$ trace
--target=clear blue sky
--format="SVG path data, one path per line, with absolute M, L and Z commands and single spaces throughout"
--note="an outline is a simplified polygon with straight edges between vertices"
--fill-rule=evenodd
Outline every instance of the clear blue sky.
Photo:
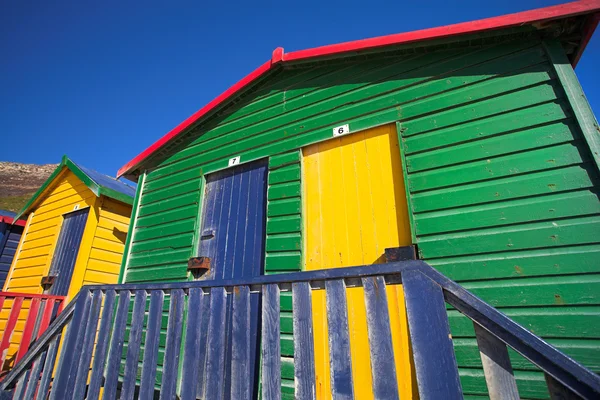
M 273 49 L 279 45 L 290 51 L 339 42 L 444 25 L 557 4 L 562 1 L 546 0 L 386 1 L 336 2 L 307 0 L 291 2 L 217 2 L 89 1 L 39 1 L 2 1 L 0 5 L 0 160 L 28 163 L 58 163 L 63 154 L 88 167 L 113 176 L 120 167 L 191 114 L 269 58 Z M 596 32 L 576 70 L 593 109 L 600 110 L 600 85 L 597 71 L 600 64 L 600 32 Z

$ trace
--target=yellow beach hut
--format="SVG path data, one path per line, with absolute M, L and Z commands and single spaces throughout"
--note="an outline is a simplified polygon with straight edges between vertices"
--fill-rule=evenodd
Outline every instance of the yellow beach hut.
M 117 283 L 132 206 L 135 188 L 115 179 L 78 165 L 65 156 L 56 169 L 15 218 L 28 218 L 0 298 L 0 323 L 2 368 L 7 369 L 24 354 L 30 343 L 41 335 L 42 331 L 61 308 L 73 298 L 83 285 Z

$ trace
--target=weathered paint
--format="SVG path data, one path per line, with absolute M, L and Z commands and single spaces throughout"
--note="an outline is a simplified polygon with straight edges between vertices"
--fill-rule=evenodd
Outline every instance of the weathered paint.
M 190 132 L 179 146 L 156 158 L 140 189 L 140 213 L 153 225 L 132 230 L 131 256 L 157 254 L 153 265 L 141 270 L 127 269 L 126 282 L 187 279 L 186 260 L 198 254 L 195 242 L 203 175 L 226 167 L 230 158 L 239 156 L 242 162 L 289 153 L 332 137 L 332 128 L 348 123 L 352 132 L 399 121 L 408 180 L 410 204 L 421 256 L 452 278 L 463 283 L 483 298 L 595 371 L 600 371 L 600 312 L 597 259 L 600 252 L 597 195 L 599 180 L 587 142 L 582 140 L 581 129 L 545 49 L 535 32 L 519 32 L 517 41 L 506 37 L 480 45 L 451 44 L 456 47 L 424 52 L 406 50 L 311 64 L 283 70 L 261 83 L 238 102 Z M 449 317 L 465 395 L 485 394 L 484 381 L 472 327 L 450 310 Z M 522 396 L 545 397 L 543 376 L 521 359 L 515 374 Z M 270 212 L 298 216 L 306 196 L 283 197 Z M 281 353 L 293 355 L 293 349 L 286 346 L 283 327 Z M 291 309 L 291 299 L 281 296 L 281 309 Z M 291 378 L 293 365 L 282 363 L 282 367 Z M 297 235 L 285 245 L 297 242 Z
M 352 134 L 307 147 L 303 151 L 304 178 L 303 182 L 306 201 L 305 224 L 306 239 L 305 256 L 307 270 L 324 269 L 385 262 L 384 252 L 385 248 L 411 245 L 411 237 L 396 127 L 392 124 Z M 373 398 L 371 367 L 364 296 L 363 288 L 348 288 L 348 309 L 355 397 L 363 399 Z M 401 398 L 410 398 L 414 393 L 413 382 L 402 290 L 400 286 L 387 288 L 388 303 L 393 339 L 396 373 Z M 313 310 L 317 391 L 318 398 L 327 398 L 331 387 L 330 382 L 328 335 L 324 292 L 316 291 L 313 295 Z
M 255 162 L 230 168 L 207 176 L 206 180 L 200 242 L 199 254 L 210 258 L 210 274 L 200 279 L 233 279 L 257 277 L 263 274 L 266 230 L 267 160 Z M 259 293 L 251 293 L 249 297 L 249 325 L 246 329 L 249 333 L 249 361 L 248 372 L 244 378 L 251 381 L 250 389 L 252 399 L 257 392 L 253 382 L 257 382 L 258 366 L 257 362 L 258 348 Z M 232 333 L 233 324 L 232 319 L 233 306 L 232 297 L 227 297 L 227 316 L 222 330 L 226 349 L 224 356 L 225 365 L 231 364 L 233 338 Z M 227 388 L 232 385 L 232 370 L 224 369 L 224 381 Z M 231 393 L 224 390 L 224 398 L 230 398 Z M 211 397 L 207 388 L 206 395 Z M 210 364 L 207 359 L 207 370 Z M 206 381 L 208 387 L 210 380 Z
M 76 210 L 88 210 L 89 215 L 84 227 L 67 293 L 67 302 L 77 293 L 83 284 L 104 284 L 117 282 L 131 206 L 118 200 L 103 195 L 99 197 L 90 189 L 89 182 L 85 183 L 68 168 L 60 168 L 44 186 L 26 208 L 29 214 L 28 220 L 4 287 L 5 291 L 40 294 L 44 291 L 40 283 L 43 276 L 49 275 L 53 258 L 56 254 L 61 229 L 65 215 Z M 15 354 L 22 335 L 28 306 L 23 308 L 12 339 L 7 359 Z M 6 302 L 0 313 L 0 330 L 6 323 L 12 302 Z

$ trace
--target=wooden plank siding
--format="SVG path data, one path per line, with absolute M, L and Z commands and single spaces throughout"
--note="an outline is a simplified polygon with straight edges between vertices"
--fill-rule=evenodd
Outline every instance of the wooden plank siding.
M 103 196 L 99 198 L 80 180 L 70 170 L 65 170 L 54 181 L 50 190 L 39 201 L 33 210 L 27 224 L 4 287 L 4 291 L 40 294 L 44 292 L 40 283 L 42 277 L 48 275 L 63 219 L 63 214 L 73 211 L 77 205 L 79 209 L 90 208 L 66 301 L 74 297 L 84 284 L 104 284 L 117 283 L 126 234 L 129 223 L 129 216 L 131 212 L 131 206 Z M 15 354 L 22 335 L 29 303 L 26 301 L 19 317 L 8 353 L 8 359 Z M 4 329 L 13 301 L 7 301 L 0 312 L 0 330 Z
M 301 155 L 299 150 L 275 156 L 269 158 L 269 169 L 267 199 L 267 231 L 265 269 L 266 274 L 300 271 L 302 267 L 303 240 L 302 235 L 302 216 Z M 294 352 L 292 306 L 291 292 L 282 292 L 280 296 L 280 315 L 281 387 L 283 399 L 294 399 Z
M 347 123 L 353 132 L 399 121 L 419 255 L 444 273 L 597 372 L 600 324 L 598 257 L 600 250 L 600 207 L 598 201 L 598 177 L 590 152 L 541 41 L 534 35 L 514 41 L 407 54 L 379 53 L 357 59 L 302 65 L 280 71 L 237 102 L 196 127 L 182 140 L 179 150 L 164 155 L 146 175 L 141 191 L 139 212 L 133 229 L 124 282 L 186 280 L 186 260 L 197 253 L 197 234 L 203 175 L 227 167 L 230 158 L 239 156 L 242 163 L 286 153 L 331 138 L 333 128 Z M 472 327 L 449 309 L 450 322 L 465 396 L 487 394 Z M 516 377 L 522 397 L 545 398 L 543 376 L 524 362 L 515 364 Z M 294 196 L 279 200 L 267 214 L 299 215 L 303 198 Z M 271 243 L 291 246 L 299 239 L 295 236 Z M 281 297 L 281 310 L 292 310 L 291 298 Z M 293 192 L 295 183 L 285 188 Z

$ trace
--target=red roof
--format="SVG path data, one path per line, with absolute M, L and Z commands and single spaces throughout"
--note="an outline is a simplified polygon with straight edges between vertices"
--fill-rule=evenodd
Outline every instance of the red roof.
M 15 222 L 13 222 L 14 220 L 14 218 L 9 216 L 0 215 L 0 223 L 12 224 L 25 227 L 26 221 L 21 219 L 20 219 Z
M 352 53 L 395 45 L 413 43 L 507 28 L 584 15 L 595 15 L 589 21 L 583 32 L 583 38 L 575 55 L 572 60 L 573 67 L 575 66 L 598 23 L 600 14 L 600 0 L 582 0 L 574 2 L 496 17 L 451 25 L 348 42 L 330 45 L 287 53 L 281 48 L 274 49 L 272 58 L 249 74 L 181 123 L 121 168 L 117 174 L 117 178 L 132 172 L 144 161 L 163 146 L 199 120 L 246 88 L 252 83 L 266 74 L 274 67 L 293 62 L 303 61 Z

